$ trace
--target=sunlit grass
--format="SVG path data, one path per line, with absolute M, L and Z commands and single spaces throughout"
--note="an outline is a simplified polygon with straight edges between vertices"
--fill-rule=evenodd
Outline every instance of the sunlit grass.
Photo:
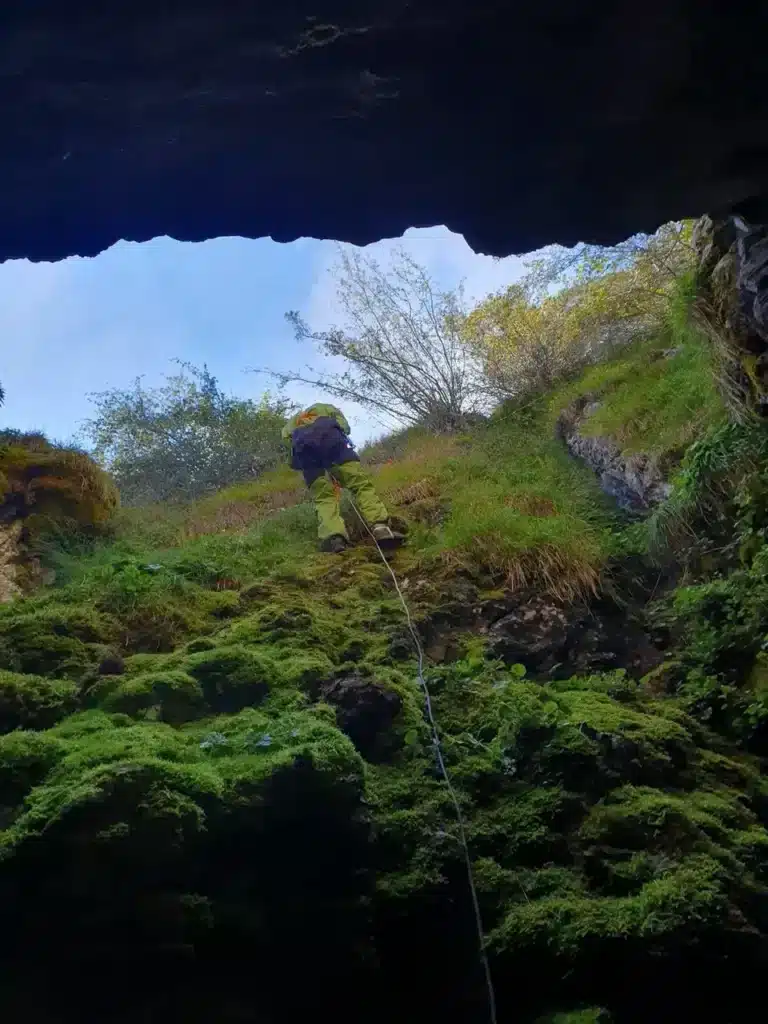
M 643 452 L 656 457 L 677 460 L 694 439 L 725 419 L 725 410 L 715 385 L 711 354 L 705 340 L 689 330 L 672 349 L 667 336 L 637 343 L 624 351 L 620 357 L 608 363 L 589 368 L 579 379 L 558 390 L 549 399 L 549 419 L 551 423 L 573 399 L 582 395 L 593 395 L 600 405 L 581 427 L 584 434 L 610 436 L 628 453 Z

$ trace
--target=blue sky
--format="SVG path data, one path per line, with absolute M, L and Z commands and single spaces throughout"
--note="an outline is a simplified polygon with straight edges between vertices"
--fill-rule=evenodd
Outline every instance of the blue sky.
M 122 242 L 93 259 L 72 258 L 52 265 L 13 261 L 0 265 L 0 378 L 7 395 L 0 412 L 0 427 L 40 429 L 59 441 L 73 436 L 91 410 L 88 393 L 128 385 L 139 374 L 151 386 L 176 369 L 172 361 L 176 357 L 200 365 L 205 362 L 227 390 L 242 396 L 258 396 L 271 385 L 267 378 L 244 372 L 250 367 L 263 366 L 278 370 L 320 363 L 309 345 L 296 343 L 283 313 L 297 308 L 313 326 L 321 328 L 342 320 L 329 273 L 337 253 L 334 242 L 305 239 L 282 245 L 267 239 L 222 238 L 195 244 L 160 238 L 141 244 Z M 521 263 L 516 256 L 500 261 L 473 253 L 462 237 L 438 227 L 407 231 L 403 239 L 378 242 L 367 249 L 385 263 L 392 248 L 402 244 L 447 288 L 464 281 L 468 297 L 479 298 L 517 278 Z M 384 426 L 364 411 L 346 406 L 357 442 L 381 433 Z M 301 402 L 323 397 L 307 388 L 294 387 L 287 392 Z

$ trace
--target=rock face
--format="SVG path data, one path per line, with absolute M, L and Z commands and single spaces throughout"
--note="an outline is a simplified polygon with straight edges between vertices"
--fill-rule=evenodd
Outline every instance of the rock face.
M 462 641 L 468 632 L 486 637 L 489 655 L 509 665 L 523 664 L 528 678 L 540 680 L 625 668 L 638 679 L 659 664 L 664 657 L 656 644 L 656 636 L 647 629 L 642 609 L 651 592 L 660 589 L 658 573 L 649 578 L 643 566 L 626 564 L 614 570 L 625 598 L 617 604 L 608 592 L 586 603 L 579 601 L 564 603 L 534 590 L 510 591 L 499 597 L 486 599 L 466 581 L 456 580 L 454 595 L 419 625 L 429 662 L 449 664 L 461 656 Z M 412 656 L 412 648 L 405 635 L 398 635 L 390 649 L 390 656 L 407 659 Z
M 249 4 L 238 0 L 196 0 L 192 4 L 162 5 L 141 0 L 111 4 L 108 17 L 97 0 L 41 1 L 4 10 L 0 114 L 4 143 L 0 180 L 1 258 L 58 259 L 73 253 L 93 255 L 121 238 L 141 240 L 164 234 L 195 240 L 220 235 L 272 236 L 281 241 L 308 235 L 362 243 L 399 234 L 409 226 L 444 223 L 464 234 L 474 249 L 497 254 L 527 251 L 549 242 L 612 241 L 671 219 L 766 195 L 768 156 L 758 145 L 768 114 L 768 83 L 759 15 L 748 5 L 649 0 L 640 19 L 630 0 L 592 7 L 552 0 L 543 5 L 498 4 L 492 0 L 423 0 L 397 5 L 381 0 Z M 509 118 L 515 130 L 499 130 Z M 739 45 L 724 55 L 729 39 Z
M 17 521 L 10 524 L 0 525 L 0 603 L 8 602 L 21 595 L 21 589 L 17 581 L 19 553 L 19 538 L 22 526 L 21 522 Z
M 564 441 L 572 455 L 584 461 L 598 475 L 602 489 L 617 501 L 618 506 L 627 511 L 643 511 L 664 500 L 670 493 L 671 487 L 664 479 L 658 464 L 645 453 L 623 454 L 618 444 L 609 437 L 591 436 L 583 434 L 581 430 L 586 420 L 599 407 L 599 403 L 589 396 L 581 396 L 560 415 L 557 425 L 557 434 Z
M 334 680 L 321 688 L 322 698 L 335 707 L 338 726 L 351 740 L 360 753 L 369 760 L 375 761 L 391 748 L 391 737 L 387 735 L 402 705 L 402 701 L 398 694 L 358 674 L 354 673 Z
M 588 607 L 579 603 L 565 606 L 545 596 L 529 593 L 523 593 L 507 597 L 505 613 L 488 626 L 489 653 L 507 663 L 524 665 L 528 676 L 534 678 L 560 678 L 623 667 L 637 678 L 659 665 L 663 657 L 640 620 L 633 615 L 628 608 L 620 608 L 608 599 L 596 601 Z
M 725 397 L 736 417 L 750 410 L 763 417 L 768 416 L 768 225 L 750 223 L 741 216 L 714 218 L 706 216 L 698 220 L 694 233 L 694 243 L 698 256 L 698 295 L 695 310 L 699 320 L 713 341 L 720 357 L 721 369 L 720 379 Z

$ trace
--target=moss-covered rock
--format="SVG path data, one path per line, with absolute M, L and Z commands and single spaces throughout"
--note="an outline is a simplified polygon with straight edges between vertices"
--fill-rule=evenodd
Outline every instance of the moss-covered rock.
M 64 744 L 49 732 L 40 733 L 23 730 L 17 730 L 0 737 L 0 828 L 5 828 L 14 815 L 18 814 L 23 801 L 30 791 L 46 777 L 63 753 Z
M 362 899 L 366 890 L 367 824 L 362 798 L 362 764 L 347 740 L 321 717 L 307 712 L 273 719 L 250 710 L 184 732 L 159 723 L 115 727 L 115 720 L 96 711 L 79 717 L 82 728 L 53 730 L 46 744 L 0 749 L 0 792 L 28 793 L 25 805 L 0 835 L 0 885 L 6 926 L 15 937 L 11 961 L 28 981 L 46 968 L 46 959 L 58 949 L 56 975 L 71 990 L 63 971 L 100 970 L 92 979 L 92 993 L 103 1000 L 107 983 L 117 985 L 127 963 L 139 963 L 151 948 L 156 969 L 179 971 L 178 951 L 189 941 L 229 948 L 232 959 L 218 958 L 217 987 L 225 982 L 231 995 L 247 1001 L 252 989 L 254 964 L 258 964 L 259 998 L 264 1005 L 283 1006 L 290 1016 L 303 1001 L 302 991 L 286 994 L 279 966 L 292 959 L 307 963 L 313 985 L 329 980 L 341 985 L 347 971 L 361 968 L 366 941 Z M 114 990 L 112 1002 L 145 1005 L 149 994 Z M 37 922 L 48 921 L 42 941 Z M 253 965 L 243 974 L 244 957 Z
M 66 680 L 47 679 L 43 677 L 0 670 L 0 733 L 7 732 L 20 728 L 46 729 L 73 711 L 78 705 L 78 689 L 75 684 Z
M 536 679 L 493 656 L 494 623 L 506 617 L 511 644 L 524 615 L 537 616 L 547 584 L 538 574 L 587 565 L 594 574 L 609 554 L 631 548 L 632 560 L 609 581 L 618 601 L 656 593 L 659 576 L 636 551 L 638 532 L 624 533 L 595 506 L 582 476 L 550 437 L 524 452 L 528 428 L 513 409 L 483 430 L 483 450 L 466 459 L 451 439 L 427 439 L 453 452 L 439 468 L 385 467 L 380 482 L 431 480 L 448 515 L 416 526 L 392 564 L 427 653 L 424 669 L 440 739 L 439 759 L 402 606 L 377 552 L 362 543 L 337 560 L 313 552 L 311 515 L 274 521 L 272 531 L 202 537 L 179 548 L 141 552 L 132 534 L 111 554 L 104 550 L 67 586 L 0 612 L 0 692 L 8 707 L 0 741 L 0 897 L 5 925 L 0 943 L 0 998 L 8 1016 L 46 1021 L 102 1020 L 291 1021 L 313 1017 L 387 1024 L 394 1018 L 472 1022 L 487 1019 L 488 1007 L 465 857 L 470 859 L 501 1020 L 676 1024 L 681 1019 L 746 1019 L 760 985 L 768 940 L 768 788 L 757 752 L 767 698 L 768 573 L 760 553 L 726 578 L 687 581 L 662 601 L 649 632 L 645 609 L 587 601 L 571 609 L 586 637 L 597 613 L 604 660 L 582 658 L 530 619 L 531 635 L 543 637 Z M 605 631 L 629 631 L 628 621 L 664 652 L 665 663 L 639 681 L 650 665 L 628 658 L 628 643 L 602 644 Z M 529 554 L 567 550 L 578 560 L 541 562 Z M 215 592 L 216 580 L 244 583 L 239 591 Z M 499 589 L 505 580 L 518 580 L 516 598 Z
M 157 720 L 173 724 L 180 724 L 202 716 L 206 708 L 201 685 L 191 676 L 179 671 L 143 673 L 123 680 L 102 699 L 105 710 L 124 713 L 134 717 Z
M 205 701 L 212 712 L 236 712 L 246 707 L 259 704 L 264 700 L 279 677 L 278 669 L 273 658 L 239 644 L 228 647 L 220 647 L 190 655 L 184 662 L 185 669 L 201 686 Z
M 22 604 L 0 610 L 0 667 L 13 671 L 47 675 L 58 678 L 79 679 L 87 670 L 95 668 L 103 655 L 103 644 L 111 637 L 109 620 L 86 607 L 44 607 L 37 611 L 29 612 Z

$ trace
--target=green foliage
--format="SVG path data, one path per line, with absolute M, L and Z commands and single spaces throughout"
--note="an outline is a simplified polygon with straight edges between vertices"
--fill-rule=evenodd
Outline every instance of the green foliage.
M 111 469 L 126 503 L 134 505 L 154 501 L 185 501 L 256 475 L 282 459 L 280 433 L 290 406 L 265 394 L 259 403 L 226 395 L 206 367 L 199 369 L 183 362 L 180 373 L 168 378 L 165 386 L 147 390 L 139 377 L 129 390 L 114 389 L 91 396 L 97 409 L 94 418 L 87 422 L 84 429 L 97 457 Z
M 38 676 L 0 670 L 0 732 L 9 732 L 18 728 L 46 729 L 74 710 L 78 701 L 78 690 L 75 684 L 66 680 L 53 680 Z
M 71 562 L 54 589 L 0 609 L 0 694 L 7 707 L 0 734 L 0 899 L 14 947 L 13 986 L 22 986 L 36 1020 L 56 1017 L 37 982 L 54 962 L 69 979 L 106 977 L 132 1020 L 158 1014 L 145 986 L 124 989 L 125 966 L 151 962 L 159 977 L 179 979 L 172 998 L 185 1019 L 233 1021 L 252 1012 L 255 984 L 265 1019 L 302 1019 L 307 991 L 315 1011 L 346 1012 L 361 992 L 352 1020 L 371 1015 L 478 1020 L 485 1011 L 463 853 L 453 803 L 438 770 L 401 605 L 377 552 L 363 540 L 339 559 L 316 553 L 311 507 L 286 501 L 292 478 L 277 470 L 179 509 L 121 513 L 114 540 Z M 465 434 L 435 435 L 416 428 L 372 446 L 365 455 L 389 506 L 412 520 L 409 542 L 391 561 L 415 622 L 439 662 L 425 665 L 443 752 L 462 812 L 503 1020 L 592 1022 L 656 1016 L 683 976 L 700 980 L 684 994 L 700 1017 L 720 990 L 732 993 L 737 1017 L 749 1000 L 740 994 L 762 961 L 768 915 L 768 790 L 756 754 L 768 749 L 768 571 L 759 518 L 759 491 L 745 478 L 743 516 L 757 542 L 738 569 L 714 578 L 687 578 L 654 611 L 653 633 L 667 660 L 642 682 L 629 669 L 540 682 L 486 655 L 487 633 L 510 585 L 581 601 L 609 577 L 614 591 L 644 565 L 639 541 L 623 574 L 628 541 L 591 473 L 570 459 L 551 431 L 562 406 L 587 391 L 601 396 L 601 430 L 613 430 L 627 450 L 644 450 L 672 462 L 719 414 L 705 387 L 707 356 L 681 315 L 676 355 L 657 359 L 673 332 L 642 342 L 533 403 L 506 406 Z M 735 445 L 745 455 L 751 441 L 727 432 L 682 463 L 704 481 L 729 480 Z M 236 528 L 215 517 L 240 503 L 255 510 Z M 302 973 L 302 992 L 284 987 L 286 963 Z M 382 710 L 381 692 L 397 694 L 397 715 Z M 370 748 L 358 740 L 361 721 L 377 736 Z M 207 959 L 215 977 L 182 965 Z
M 691 444 L 673 481 L 673 495 L 654 513 L 648 525 L 650 543 L 655 551 L 662 552 L 671 548 L 688 561 L 716 550 L 722 564 L 739 557 L 748 560 L 764 541 L 768 520 L 768 482 L 764 469 L 768 453 L 768 435 L 762 423 L 726 423 L 714 428 Z
M 768 628 L 768 548 L 762 546 L 750 565 L 709 581 L 679 588 L 654 611 L 657 625 L 675 638 L 675 659 L 668 667 L 664 681 L 665 690 L 679 696 L 685 708 L 717 731 L 744 740 L 755 750 L 764 751 L 768 738 L 764 658 Z
M 570 251 L 551 246 L 529 262 L 523 279 L 485 300 L 465 318 L 463 329 L 468 343 L 482 361 L 490 388 L 498 397 L 518 399 L 548 390 L 585 366 L 612 355 L 633 339 L 659 333 L 670 318 L 679 323 L 678 281 L 684 277 L 689 281 L 693 260 L 690 223 L 670 223 L 651 236 L 636 236 L 610 249 L 581 244 Z

